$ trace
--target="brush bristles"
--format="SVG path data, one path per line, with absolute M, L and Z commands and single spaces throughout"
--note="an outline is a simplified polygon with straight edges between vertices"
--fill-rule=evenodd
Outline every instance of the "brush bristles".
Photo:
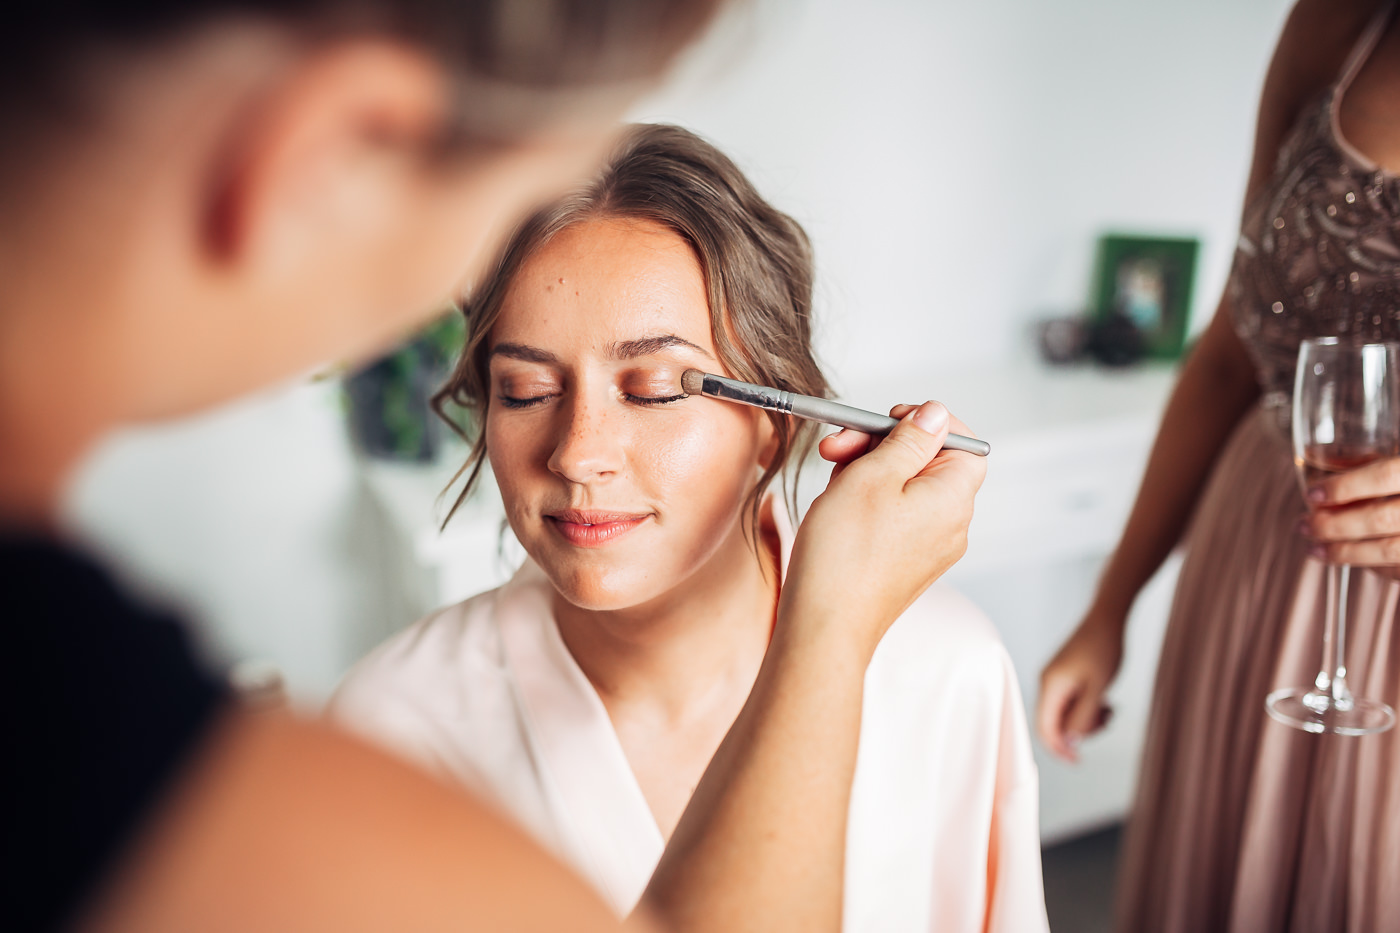
M 682 388 L 685 393 L 692 395 L 699 395 L 703 393 L 704 373 L 695 369 L 688 369 L 682 374 L 681 381 Z

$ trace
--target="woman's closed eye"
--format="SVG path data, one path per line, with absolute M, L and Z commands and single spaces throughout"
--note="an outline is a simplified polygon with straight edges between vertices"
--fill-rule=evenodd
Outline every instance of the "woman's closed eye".
M 552 381 L 537 380 L 507 379 L 498 384 L 496 398 L 504 407 L 514 409 L 528 408 L 545 402 L 560 395 L 562 390 L 558 384 Z
M 629 374 L 618 381 L 618 389 L 623 398 L 629 403 L 646 406 L 659 406 L 677 402 L 689 397 L 679 386 L 679 377 L 665 370 L 660 371 L 648 369 Z
M 516 409 L 528 408 L 542 403 L 552 398 L 552 394 L 547 394 L 519 397 L 501 393 L 497 397 L 501 404 L 507 408 Z
M 653 407 L 671 405 L 689 397 L 680 388 L 678 378 L 668 371 L 648 369 L 621 373 L 612 380 L 613 398 L 630 405 Z M 527 409 L 546 404 L 578 391 L 592 391 L 579 386 L 530 373 L 504 373 L 495 386 L 495 397 L 501 406 L 508 409 Z
M 523 409 L 542 404 L 557 396 L 557 393 L 550 392 L 516 395 L 503 392 L 497 394 L 498 401 L 505 407 L 511 409 Z M 688 398 L 687 394 L 661 395 L 622 393 L 625 400 L 633 404 L 647 406 L 658 406 L 677 402 Z
M 668 395 L 660 396 L 625 393 L 625 398 L 632 403 L 642 405 L 660 405 L 672 403 L 688 398 L 687 394 Z

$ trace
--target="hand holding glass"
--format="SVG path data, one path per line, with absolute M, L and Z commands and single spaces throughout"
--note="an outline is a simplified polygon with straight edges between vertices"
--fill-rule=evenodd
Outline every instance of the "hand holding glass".
M 1375 460 L 1400 454 L 1400 344 L 1349 344 L 1332 337 L 1304 340 L 1300 347 L 1295 380 L 1292 425 L 1294 456 L 1304 491 L 1328 475 L 1356 468 Z M 1359 735 L 1385 731 L 1395 724 L 1395 711 L 1382 702 L 1354 697 L 1347 684 L 1346 647 L 1349 565 L 1328 565 L 1329 617 L 1324 624 L 1323 665 L 1311 688 L 1284 688 L 1268 695 L 1266 709 L 1274 719 L 1307 732 Z

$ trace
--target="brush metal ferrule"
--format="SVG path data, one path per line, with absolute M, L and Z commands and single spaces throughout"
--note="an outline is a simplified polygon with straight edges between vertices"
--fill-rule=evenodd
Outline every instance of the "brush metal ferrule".
M 792 394 L 786 390 L 764 387 L 707 373 L 703 377 L 703 386 L 701 394 L 764 409 L 787 414 L 792 414 Z

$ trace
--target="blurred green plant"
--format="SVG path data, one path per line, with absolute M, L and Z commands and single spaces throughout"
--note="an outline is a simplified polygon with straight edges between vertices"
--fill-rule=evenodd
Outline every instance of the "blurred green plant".
M 424 462 L 436 459 L 447 432 L 430 405 L 431 397 L 448 377 L 465 342 L 465 325 L 461 313 L 455 308 L 441 316 L 391 352 L 346 377 L 344 383 L 351 434 L 358 448 L 368 456 L 394 460 Z

